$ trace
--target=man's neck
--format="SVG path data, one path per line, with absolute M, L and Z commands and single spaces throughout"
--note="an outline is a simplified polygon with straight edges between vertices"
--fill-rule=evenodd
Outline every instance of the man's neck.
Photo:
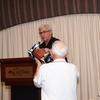
M 59 59 L 66 59 L 63 57 L 56 56 L 55 55 L 54 60 Z

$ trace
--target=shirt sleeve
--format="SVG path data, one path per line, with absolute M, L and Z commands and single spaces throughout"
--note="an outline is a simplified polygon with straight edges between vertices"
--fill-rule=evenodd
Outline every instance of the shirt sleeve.
M 80 76 L 79 71 L 76 65 L 75 67 L 76 71 L 77 81 L 79 81 Z
M 38 73 L 33 79 L 34 85 L 39 88 L 41 88 L 43 84 L 43 66 L 41 66 Z
M 79 76 L 80 77 L 78 69 L 76 65 L 74 65 L 75 70 L 76 74 L 77 80 L 79 80 Z

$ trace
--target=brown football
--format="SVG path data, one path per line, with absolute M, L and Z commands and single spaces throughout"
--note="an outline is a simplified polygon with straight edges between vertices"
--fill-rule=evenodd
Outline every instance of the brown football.
M 44 49 L 42 48 L 36 48 L 33 53 L 34 53 L 34 56 L 38 59 L 40 60 L 44 55 L 46 53 Z

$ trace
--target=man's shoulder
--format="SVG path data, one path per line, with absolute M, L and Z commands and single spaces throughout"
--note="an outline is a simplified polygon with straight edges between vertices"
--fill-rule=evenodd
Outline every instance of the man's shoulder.
M 69 65 L 70 67 L 75 69 L 76 67 L 76 65 L 72 63 L 67 63 L 68 67 Z
M 53 37 L 51 39 L 52 41 L 56 41 L 60 39 Z
M 52 65 L 51 61 L 50 63 L 46 63 L 41 65 L 40 70 L 45 71 L 49 69 Z
M 52 45 L 55 41 L 59 41 L 60 40 L 54 37 L 52 37 L 49 42 L 48 45 L 51 45 L 52 47 Z
M 50 63 L 45 63 L 40 66 L 44 68 L 53 64 L 53 62 L 48 62 Z

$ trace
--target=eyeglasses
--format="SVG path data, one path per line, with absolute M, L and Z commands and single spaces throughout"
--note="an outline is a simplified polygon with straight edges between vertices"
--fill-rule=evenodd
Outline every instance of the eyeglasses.
M 48 31 L 50 30 L 46 31 L 39 32 L 39 34 L 50 32 Z

